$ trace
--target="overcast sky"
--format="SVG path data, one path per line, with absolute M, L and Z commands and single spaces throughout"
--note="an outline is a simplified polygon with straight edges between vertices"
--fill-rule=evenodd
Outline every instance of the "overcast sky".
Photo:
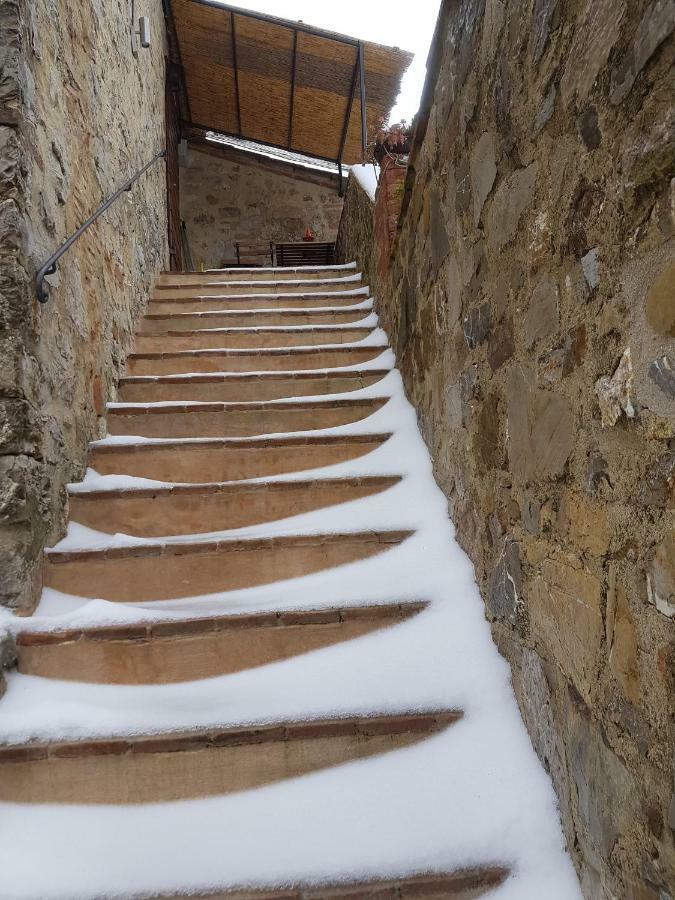
M 337 31 L 351 36 L 408 50 L 414 53 L 415 57 L 403 81 L 401 94 L 392 114 L 391 121 L 395 122 L 403 118 L 409 121 L 417 110 L 424 80 L 426 59 L 438 11 L 440 0 L 416 0 L 411 4 L 396 0 L 388 3 L 376 2 L 372 0 L 339 0 L 335 3 L 324 0 L 245 0 L 233 0 L 237 6 L 293 20 L 301 20 L 306 24 Z

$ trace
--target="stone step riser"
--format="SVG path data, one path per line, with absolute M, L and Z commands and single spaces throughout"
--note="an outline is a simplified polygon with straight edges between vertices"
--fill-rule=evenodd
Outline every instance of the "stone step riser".
M 358 328 L 344 328 L 313 330 L 308 329 L 286 330 L 270 330 L 258 329 L 249 331 L 223 330 L 210 331 L 205 329 L 192 332 L 154 334 L 148 335 L 141 333 L 136 335 L 134 346 L 134 353 L 149 353 L 187 351 L 207 349 L 240 349 L 296 347 L 332 344 L 352 343 L 365 339 L 371 334 L 373 329 L 368 327 Z
M 175 412 L 171 407 L 160 407 L 141 409 L 128 408 L 108 410 L 108 432 L 113 435 L 136 435 L 146 437 L 187 438 L 194 437 L 242 437 L 324 429 L 358 422 L 371 415 L 384 405 L 386 400 L 375 399 L 358 402 L 337 401 L 320 406 L 298 403 L 289 408 L 277 407 L 273 404 L 266 407 L 256 406 L 250 409 L 234 406 L 219 406 L 202 408 L 186 407 Z
M 266 353 L 240 351 L 235 353 L 208 351 L 201 353 L 183 353 L 147 355 L 129 355 L 127 362 L 127 375 L 165 375 L 204 372 L 290 372 L 337 368 L 347 366 L 360 366 L 375 359 L 383 353 L 385 348 L 381 346 L 356 347 L 352 346 L 327 349 L 314 349 L 307 351 L 270 352 Z
M 350 609 L 295 612 L 279 614 L 271 613 L 228 618 L 164 622 L 145 626 L 131 626 L 59 635 L 26 633 L 18 638 L 18 669 L 24 674 L 56 679 L 105 684 L 165 684 L 220 676 L 275 662 L 358 637 L 407 619 L 424 609 L 423 603 L 410 603 L 402 606 L 366 607 Z
M 271 539 L 264 541 L 230 541 L 155 545 L 98 551 L 45 554 L 43 570 L 44 585 L 56 590 L 82 597 L 97 598 L 118 602 L 132 602 L 174 599 L 247 588 L 302 576 L 372 556 L 391 548 L 406 537 L 406 533 L 389 532 L 382 534 L 330 535 Z
M 122 379 L 117 393 L 121 402 L 133 402 L 148 403 L 165 401 L 232 402 L 261 402 L 294 397 L 317 396 L 351 392 L 376 384 L 387 374 L 387 370 L 380 370 L 371 374 L 351 373 L 319 375 L 312 377 L 297 377 L 280 375 L 275 377 L 223 378 L 205 376 L 200 379 L 174 379 L 138 381 L 131 379 Z
M 214 312 L 271 310 L 282 309 L 306 310 L 327 309 L 340 310 L 359 304 L 369 298 L 367 292 L 363 291 L 357 294 L 341 293 L 320 294 L 296 292 L 292 295 L 277 296 L 273 295 L 228 297 L 217 296 L 200 299 L 193 296 L 170 299 L 161 294 L 150 298 L 147 309 L 148 314 L 157 315 Z
M 313 311 L 298 309 L 282 311 L 222 311 L 218 313 L 190 313 L 162 314 L 150 313 L 141 320 L 140 331 L 147 334 L 181 331 L 191 331 L 212 328 L 241 327 L 281 327 L 346 325 L 358 322 L 371 313 L 370 309 Z
M 43 750 L 45 758 L 21 759 L 21 751 L 9 755 L 0 751 L 0 800 L 7 802 L 114 804 L 167 802 L 241 791 L 412 745 L 451 725 L 462 715 L 458 712 L 448 712 L 376 719 L 322 721 L 248 729 L 175 736 L 165 735 L 147 738 L 33 748 L 34 755 Z
M 162 286 L 204 284 L 227 281 L 251 281 L 322 280 L 347 277 L 358 273 L 355 267 L 301 268 L 286 267 L 262 268 L 249 268 L 244 267 L 230 269 L 199 272 L 182 273 L 170 272 L 160 273 L 155 283 Z
M 198 488 L 177 487 L 169 490 L 136 490 L 75 493 L 69 497 L 70 521 L 110 534 L 121 533 L 144 537 L 154 537 L 222 531 L 278 520 L 370 496 L 392 487 L 400 478 L 370 478 L 304 482 L 281 482 L 251 485 L 215 485 Z
M 243 295 L 276 295 L 282 297 L 287 294 L 312 293 L 323 293 L 330 294 L 356 290 L 364 287 L 362 280 L 357 280 L 326 282 L 317 280 L 312 282 L 300 283 L 289 281 L 270 284 L 263 282 L 239 283 L 230 282 L 222 284 L 214 283 L 206 285 L 182 286 L 156 286 L 152 295 L 153 300 L 162 300 L 186 298 L 224 296 L 237 297 Z
M 91 447 L 88 464 L 102 475 L 120 474 L 165 481 L 194 483 L 227 481 L 272 476 L 335 465 L 362 457 L 382 446 L 388 436 L 375 436 L 357 439 L 341 438 L 314 442 L 300 441 L 255 441 L 247 443 L 184 443 L 165 446 L 141 444 L 133 446 Z

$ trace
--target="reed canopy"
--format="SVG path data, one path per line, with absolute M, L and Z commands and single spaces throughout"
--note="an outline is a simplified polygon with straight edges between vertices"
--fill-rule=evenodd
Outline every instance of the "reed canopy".
M 401 79 L 413 56 L 405 51 L 314 28 L 307 25 L 241 9 L 212 0 L 172 0 L 170 5 L 186 96 L 185 126 L 241 138 L 346 165 L 363 160 L 364 141 L 373 137 L 390 112 L 399 91 Z

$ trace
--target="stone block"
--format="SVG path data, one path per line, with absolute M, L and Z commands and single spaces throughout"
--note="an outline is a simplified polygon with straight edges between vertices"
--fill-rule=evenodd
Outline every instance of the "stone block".
M 547 647 L 557 663 L 574 683 L 582 696 L 588 700 L 595 684 L 599 652 L 604 632 L 601 605 L 602 593 L 599 579 L 587 571 L 578 558 L 571 554 L 558 553 L 542 562 L 541 574 L 534 578 L 527 595 L 529 619 L 532 633 L 539 645 Z
M 561 474 L 576 441 L 573 414 L 568 401 L 559 394 L 536 388 L 532 383 L 531 378 L 526 376 L 522 367 L 514 367 L 509 374 L 507 385 L 508 447 L 511 470 L 517 480 L 525 483 L 537 478 L 555 477 Z
M 609 664 L 614 675 L 628 699 L 635 705 L 639 699 L 638 649 L 635 626 L 624 586 L 617 574 L 616 565 L 612 564 L 609 571 L 606 610 L 606 641 L 609 653 Z
M 557 21 L 559 10 L 559 0 L 535 0 L 532 12 L 530 43 L 530 52 L 533 63 L 537 64 L 543 53 L 551 30 L 557 27 Z
M 532 201 L 538 172 L 538 163 L 535 161 L 525 168 L 518 170 L 502 181 L 496 191 L 487 215 L 486 227 L 487 243 L 490 250 L 497 250 L 509 243 L 515 236 L 522 214 Z
M 626 348 L 616 369 L 612 376 L 603 376 L 596 381 L 594 390 L 598 399 L 603 427 L 612 427 L 617 422 L 623 411 L 629 419 L 635 417 L 635 409 L 633 403 L 633 373 L 630 348 Z
M 638 499 L 641 505 L 658 509 L 675 508 L 674 490 L 675 486 L 675 449 L 669 449 L 649 466 L 640 482 L 638 490 Z
M 431 255 L 434 274 L 438 273 L 439 269 L 450 249 L 449 241 L 443 215 L 439 191 L 433 188 L 430 193 L 430 223 Z
M 599 284 L 599 271 L 598 248 L 592 248 L 582 257 L 580 261 L 583 273 L 587 283 L 591 291 L 595 289 Z
M 581 494 L 570 488 L 565 488 L 562 494 L 560 502 L 557 523 L 561 533 L 578 549 L 595 556 L 601 556 L 605 554 L 609 547 L 611 535 L 606 506 L 586 498 Z
M 648 322 L 657 334 L 669 337 L 675 337 L 675 263 L 671 263 L 664 268 L 651 286 L 647 295 L 646 304 L 646 314 Z
M 489 338 L 488 349 L 487 353 L 488 363 L 493 372 L 497 371 L 500 367 L 512 357 L 515 351 L 513 323 L 511 317 L 507 315 L 502 318 L 494 329 Z
M 487 339 L 490 332 L 491 324 L 491 312 L 489 302 L 484 304 L 471 310 L 464 318 L 463 323 L 463 330 L 466 343 L 469 350 L 472 350 Z
M 654 360 L 649 367 L 648 373 L 651 380 L 671 399 L 675 399 L 675 372 L 672 361 L 668 355 L 664 355 L 659 359 Z
M 649 602 L 653 604 L 660 613 L 669 618 L 675 617 L 675 531 L 671 528 L 669 532 L 658 544 L 654 550 L 647 571 L 647 594 Z
M 492 617 L 498 620 L 505 620 L 515 624 L 517 620 L 519 606 L 522 602 L 522 582 L 520 556 L 518 542 L 511 540 L 507 540 L 497 564 L 494 569 L 489 583 L 486 601 L 488 609 Z
M 618 39 L 625 12 L 625 0 L 586 0 L 583 12 L 576 24 L 573 40 L 566 56 L 567 62 L 560 84 L 563 101 L 567 107 L 576 96 L 577 105 L 581 106 L 591 91 L 597 77 L 606 64 L 612 49 Z
M 622 58 L 612 74 L 612 90 L 610 96 L 611 103 L 615 105 L 620 104 L 630 92 L 637 77 L 661 43 L 670 35 L 675 27 L 675 0 L 654 0 L 646 9 L 637 28 L 632 44 Z
M 598 118 L 597 109 L 593 106 L 589 106 L 578 118 L 577 123 L 580 135 L 587 150 L 591 151 L 596 149 L 600 146 L 601 140 L 601 133 L 598 124 Z
M 554 280 L 549 275 L 544 275 L 537 283 L 532 293 L 529 306 L 524 321 L 524 331 L 525 345 L 529 350 L 538 340 L 548 337 L 558 328 L 558 311 L 559 299 L 558 288 Z
M 489 132 L 483 132 L 472 151 L 470 161 L 471 182 L 474 206 L 474 223 L 477 228 L 480 221 L 482 209 L 494 183 L 497 173 L 495 143 L 493 135 Z

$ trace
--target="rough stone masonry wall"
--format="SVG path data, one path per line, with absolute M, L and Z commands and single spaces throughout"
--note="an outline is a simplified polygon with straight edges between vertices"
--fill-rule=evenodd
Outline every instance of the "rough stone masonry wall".
M 358 269 L 363 275 L 364 283 L 370 287 L 371 296 L 379 298 L 378 255 L 375 243 L 374 204 L 365 190 L 354 176 L 349 176 L 344 199 L 344 205 L 336 240 L 336 256 L 339 261 L 346 262 L 356 261 Z
M 445 4 L 440 67 L 426 134 L 414 162 L 415 180 L 385 283 L 379 287 L 379 310 L 394 345 L 462 545 L 473 560 L 497 643 L 512 665 L 514 685 L 533 743 L 554 781 L 567 838 L 588 898 L 659 900 L 675 897 L 674 713 L 675 623 L 673 511 L 675 316 L 674 218 L 673 0 L 454 0 Z M 495 765 L 499 766 L 499 740 L 495 735 Z
M 133 324 L 146 299 L 153 275 L 167 264 L 165 166 L 161 161 L 61 259 L 46 307 L 37 304 L 32 281 L 39 265 L 105 198 L 164 146 L 164 31 L 161 0 L 139 0 L 136 13 L 151 18 L 152 47 L 133 58 L 130 41 L 130 5 L 128 1 L 0 0 L 0 603 L 28 609 L 40 589 L 40 556 L 43 543 L 53 543 L 62 533 L 65 508 L 64 484 L 82 476 L 87 442 L 101 431 L 105 406 L 131 341 Z
M 230 160 L 213 153 L 200 152 L 190 145 L 187 165 L 181 168 L 180 194 L 181 216 L 185 223 L 195 265 L 203 264 L 206 268 L 220 267 L 224 261 L 236 259 L 235 242 L 299 241 L 309 225 L 317 241 L 335 241 L 343 201 L 337 190 L 337 180 L 306 173 L 299 167 L 295 167 L 294 173 L 286 175 L 267 166 Z

